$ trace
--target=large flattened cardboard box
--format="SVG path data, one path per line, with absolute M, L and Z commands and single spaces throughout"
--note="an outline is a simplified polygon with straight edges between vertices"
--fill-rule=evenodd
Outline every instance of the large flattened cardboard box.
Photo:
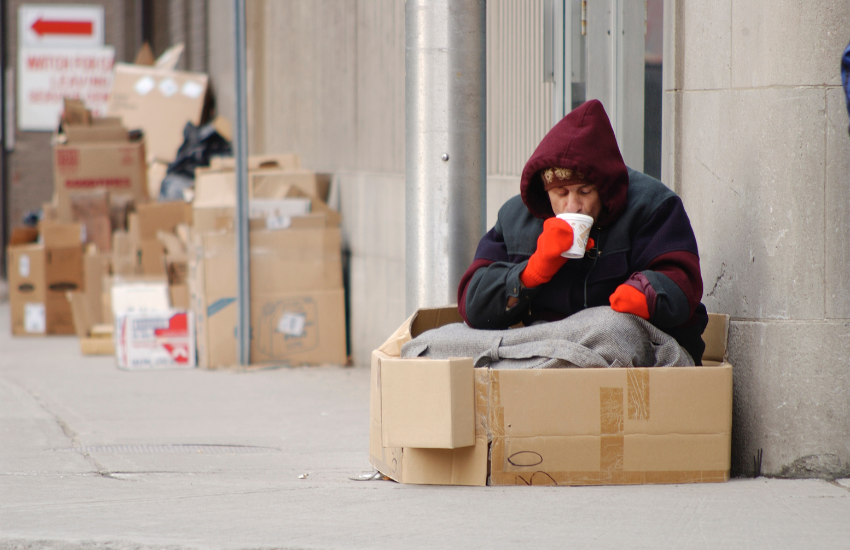
M 83 288 L 82 252 L 81 228 L 80 224 L 47 224 L 42 229 L 43 244 L 25 244 L 8 247 L 9 282 L 12 335 L 74 334 L 74 327 L 70 305 L 66 297 L 67 292 Z
M 328 227 L 322 218 L 317 224 L 278 230 L 258 230 L 250 232 L 251 309 L 251 363 L 324 364 L 343 364 L 346 359 L 344 299 L 340 249 L 341 239 L 339 227 Z M 191 307 L 195 313 L 199 366 L 209 368 L 238 364 L 236 336 L 237 310 L 236 298 L 235 237 L 232 232 L 221 230 L 197 235 L 190 265 Z
M 148 147 L 148 156 L 164 162 L 173 162 L 183 141 L 183 129 L 188 121 L 198 127 L 201 121 L 208 82 L 206 74 L 176 71 L 158 67 L 116 63 L 108 107 L 109 116 L 120 116 L 126 128 L 143 130 Z
M 508 370 L 473 369 L 471 357 L 442 360 L 422 358 L 400 359 L 401 345 L 427 330 L 461 320 L 455 307 L 417 311 L 373 354 L 370 393 L 370 461 L 376 469 L 398 482 L 420 484 L 475 485 L 585 485 L 712 482 L 728 481 L 731 456 L 732 392 L 732 367 L 725 359 L 728 316 L 712 314 L 703 338 L 707 344 L 702 367 Z M 441 403 L 442 415 L 429 410 L 429 403 Z

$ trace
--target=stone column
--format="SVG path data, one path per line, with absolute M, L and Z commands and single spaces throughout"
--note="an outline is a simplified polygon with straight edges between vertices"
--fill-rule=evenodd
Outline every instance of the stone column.
M 802 2 L 787 0 L 665 0 L 663 180 L 682 196 L 699 241 L 706 308 L 732 316 L 728 354 L 734 368 L 733 475 L 753 475 L 755 456 L 763 449 L 762 474 L 789 477 L 833 477 L 850 475 L 850 145 L 847 115 L 840 85 L 840 56 L 850 37 L 850 4 L 845 0 Z

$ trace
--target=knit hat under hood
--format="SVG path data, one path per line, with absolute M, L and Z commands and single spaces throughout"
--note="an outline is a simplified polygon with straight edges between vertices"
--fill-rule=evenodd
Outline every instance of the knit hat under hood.
M 521 194 L 524 204 L 535 217 L 545 219 L 554 216 L 548 194 L 544 189 L 540 173 L 543 169 L 555 167 L 567 168 L 583 174 L 587 180 L 596 185 L 603 208 L 597 223 L 601 226 L 609 225 L 619 217 L 625 207 L 629 180 L 627 168 L 620 153 L 612 127 L 602 104 L 597 100 L 590 100 L 577 107 L 553 127 L 543 139 L 524 167 L 521 179 Z

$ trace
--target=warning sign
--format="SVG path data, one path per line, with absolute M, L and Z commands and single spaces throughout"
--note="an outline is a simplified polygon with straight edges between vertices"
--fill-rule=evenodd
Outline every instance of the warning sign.
M 64 97 L 81 99 L 95 115 L 105 116 L 109 92 L 111 88 L 114 48 L 104 45 L 104 6 L 83 5 L 23 4 L 18 8 L 18 73 L 17 77 L 18 99 L 18 125 L 20 130 L 35 131 L 52 131 L 56 129 L 62 110 Z
M 106 47 L 73 49 L 65 48 L 23 48 L 19 49 L 18 78 L 18 122 L 20 130 L 39 131 L 52 131 L 56 129 L 63 107 L 63 97 L 82 99 L 95 116 L 106 116 L 108 99 L 112 81 L 112 70 L 115 56 L 113 46 Z

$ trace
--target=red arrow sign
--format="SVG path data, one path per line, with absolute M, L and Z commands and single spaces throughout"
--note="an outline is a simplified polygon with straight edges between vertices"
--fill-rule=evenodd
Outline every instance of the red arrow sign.
M 48 21 L 40 18 L 32 25 L 31 29 L 41 37 L 47 34 L 62 35 L 91 36 L 93 33 L 93 23 L 90 21 Z

